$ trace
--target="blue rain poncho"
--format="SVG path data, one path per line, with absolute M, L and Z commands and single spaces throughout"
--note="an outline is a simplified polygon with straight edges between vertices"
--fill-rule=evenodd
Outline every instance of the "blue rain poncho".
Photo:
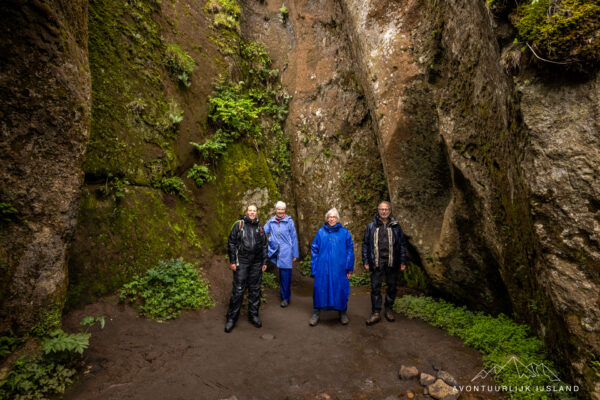
M 278 221 L 276 217 L 272 217 L 264 226 L 264 230 L 267 235 L 270 235 L 268 241 L 268 255 L 270 260 L 277 265 L 278 268 L 285 269 L 292 269 L 293 258 L 299 258 L 299 253 L 297 236 L 293 220 L 288 214 Z
M 317 233 L 311 245 L 311 274 L 314 278 L 313 303 L 314 308 L 325 309 L 346 310 L 350 291 L 350 284 L 346 274 L 353 271 L 354 265 L 354 259 L 353 242 L 350 232 L 339 223 L 331 227 L 326 223 Z

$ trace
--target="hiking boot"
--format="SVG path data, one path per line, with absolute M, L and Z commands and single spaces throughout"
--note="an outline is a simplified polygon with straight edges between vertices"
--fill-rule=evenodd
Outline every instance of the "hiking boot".
M 262 327 L 262 323 L 258 316 L 251 316 L 253 317 L 249 317 L 249 322 L 257 328 L 261 328 Z
M 284 308 L 288 306 L 289 305 L 288 301 L 284 300 L 280 303 L 280 305 L 283 309 Z
M 371 314 L 371 316 L 366 321 L 366 325 L 370 326 L 375 324 L 381 320 L 379 312 L 375 312 Z
M 318 324 L 319 320 L 319 311 L 314 311 L 314 312 L 309 321 L 309 325 L 311 326 L 315 326 Z
M 346 325 L 349 323 L 349 319 L 345 310 L 343 310 L 339 312 L 339 318 L 340 322 L 342 325 Z
M 390 322 L 394 322 L 395 321 L 395 317 L 392 311 L 388 309 L 386 309 L 384 313 L 385 318 Z
M 235 325 L 235 321 L 230 319 L 229 318 L 226 322 L 224 330 L 226 333 L 230 333 L 234 327 Z

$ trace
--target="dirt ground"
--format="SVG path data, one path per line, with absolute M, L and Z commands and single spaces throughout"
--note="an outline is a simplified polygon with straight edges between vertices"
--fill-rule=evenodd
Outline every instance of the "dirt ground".
M 294 275 L 291 302 L 288 308 L 280 308 L 278 290 L 268 290 L 260 315 L 264 326 L 258 330 L 248 322 L 244 310 L 234 330 L 229 334 L 223 333 L 226 296 L 217 297 L 217 305 L 210 310 L 184 313 L 179 319 L 164 323 L 139 318 L 135 310 L 128 306 L 120 305 L 116 296 L 111 296 L 66 315 L 65 326 L 66 331 L 77 331 L 80 319 L 87 315 L 106 316 L 106 328 L 93 327 L 90 345 L 85 354 L 88 370 L 66 395 L 64 399 L 145 399 L 225 399 L 235 396 L 240 399 L 405 399 L 408 391 L 414 392 L 417 398 L 428 398 L 416 380 L 404 381 L 397 378 L 400 365 L 415 365 L 422 371 L 432 373 L 438 368 L 448 371 L 462 384 L 468 383 L 482 368 L 481 356 L 477 351 L 463 346 L 460 340 L 422 322 L 399 317 L 395 323 L 383 322 L 368 328 L 364 322 L 370 311 L 370 296 L 364 288 L 353 288 L 348 307 L 350 325 L 342 326 L 338 321 L 336 312 L 323 312 L 319 326 L 309 327 L 308 321 L 312 312 L 312 279 Z M 460 399 L 501 399 L 499 395 L 463 393 Z

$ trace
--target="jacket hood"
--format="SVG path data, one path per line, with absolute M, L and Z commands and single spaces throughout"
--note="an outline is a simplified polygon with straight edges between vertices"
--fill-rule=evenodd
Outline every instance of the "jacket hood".
M 337 225 L 331 226 L 327 223 L 324 224 L 324 228 L 329 232 L 333 232 L 339 230 L 342 226 L 342 224 L 338 222 L 338 223 L 335 224 Z
M 290 219 L 291 221 L 291 216 L 290 216 L 286 214 L 283 218 L 280 219 L 280 221 L 284 221 L 289 222 Z M 276 221 L 278 217 L 274 216 L 269 220 L 272 221 Z

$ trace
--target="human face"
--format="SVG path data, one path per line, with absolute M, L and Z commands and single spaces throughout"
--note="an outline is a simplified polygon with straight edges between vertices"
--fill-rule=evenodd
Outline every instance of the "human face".
M 257 208 L 254 206 L 249 206 L 247 209 L 246 215 L 253 221 L 257 216 Z
M 378 207 L 378 212 L 381 218 L 385 220 L 389 218 L 391 212 L 390 207 L 387 203 L 381 203 Z
M 279 218 L 283 218 L 285 215 L 285 213 L 286 209 L 281 207 L 277 207 L 275 211 L 277 217 Z
M 337 224 L 338 220 L 337 216 L 333 215 L 329 215 L 327 218 L 327 223 L 331 226 L 333 226 Z

